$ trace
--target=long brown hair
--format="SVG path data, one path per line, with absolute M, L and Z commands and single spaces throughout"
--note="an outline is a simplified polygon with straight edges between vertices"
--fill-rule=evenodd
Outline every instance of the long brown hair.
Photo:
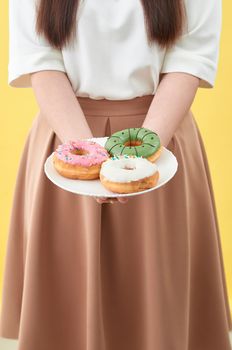
M 185 10 L 183 0 L 140 0 L 143 7 L 144 17 L 148 41 L 149 45 L 156 41 L 161 47 L 170 47 L 182 33 L 183 27 L 185 20 Z M 38 34 L 43 34 L 50 44 L 55 48 L 61 48 L 67 45 L 73 38 L 76 32 L 76 16 L 79 4 L 79 0 L 40 0 L 37 9 L 36 30 Z

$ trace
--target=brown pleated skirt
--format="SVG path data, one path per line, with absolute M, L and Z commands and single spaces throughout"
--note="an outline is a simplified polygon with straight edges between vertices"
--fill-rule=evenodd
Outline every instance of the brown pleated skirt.
M 172 180 L 157 190 L 130 198 L 127 203 L 99 204 L 92 198 L 67 192 L 55 186 L 46 176 L 43 169 L 45 160 L 61 142 L 40 113 L 34 119 L 25 144 L 19 166 L 12 208 L 6 256 L 0 329 L 0 337 L 19 339 L 19 350 L 231 350 L 228 331 L 232 328 L 216 210 L 208 163 L 201 135 L 193 115 L 190 111 L 179 126 L 167 147 L 176 155 L 179 165 L 178 171 Z M 129 100 L 99 100 L 77 97 L 95 137 L 106 136 L 124 128 L 141 126 L 153 97 L 147 95 Z

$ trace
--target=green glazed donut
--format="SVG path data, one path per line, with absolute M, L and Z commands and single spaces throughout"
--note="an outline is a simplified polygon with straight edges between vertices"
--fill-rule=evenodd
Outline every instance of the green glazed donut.
M 111 156 L 118 155 L 132 155 L 147 158 L 154 154 L 161 146 L 160 139 L 158 135 L 154 132 L 146 128 L 130 128 L 119 131 L 112 134 L 107 140 L 104 146 L 108 152 Z

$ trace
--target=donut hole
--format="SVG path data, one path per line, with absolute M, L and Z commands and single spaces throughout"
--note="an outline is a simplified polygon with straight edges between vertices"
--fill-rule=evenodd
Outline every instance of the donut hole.
M 134 146 L 139 146 L 143 143 L 139 140 L 129 140 L 125 142 L 124 145 L 125 146 L 131 146 L 129 147 Z
M 77 155 L 81 155 L 79 156 L 84 155 L 85 155 L 89 153 L 89 152 L 83 149 L 79 149 L 77 148 L 73 150 L 72 149 L 71 153 Z
M 135 166 L 134 168 L 131 164 L 131 166 L 129 165 L 125 165 L 123 168 L 123 169 L 128 170 L 133 170 L 137 168 Z

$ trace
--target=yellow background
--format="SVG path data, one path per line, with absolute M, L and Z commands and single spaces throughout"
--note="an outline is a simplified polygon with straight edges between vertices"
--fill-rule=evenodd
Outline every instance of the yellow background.
M 212 176 L 219 221 L 226 276 L 230 300 L 230 304 L 232 309 L 232 239 L 231 235 L 232 225 L 232 186 L 231 182 L 232 176 L 232 151 L 232 117 L 231 113 L 232 99 L 232 90 L 231 86 L 232 74 L 232 57 L 231 36 L 232 32 L 231 23 L 232 4 L 230 0 L 224 0 L 223 7 L 223 25 L 221 41 L 221 51 L 218 74 L 215 87 L 209 90 L 203 89 L 199 90 L 193 106 L 193 110 L 204 140 Z M 37 106 L 31 89 L 20 89 L 12 88 L 7 85 L 8 41 L 8 6 L 7 1 L 2 1 L 0 5 L 0 127 L 0 158 L 1 162 L 0 181 L 0 299 L 2 290 L 2 282 L 7 235 L 14 188 L 20 156 L 25 140 L 33 119 L 37 111 Z

